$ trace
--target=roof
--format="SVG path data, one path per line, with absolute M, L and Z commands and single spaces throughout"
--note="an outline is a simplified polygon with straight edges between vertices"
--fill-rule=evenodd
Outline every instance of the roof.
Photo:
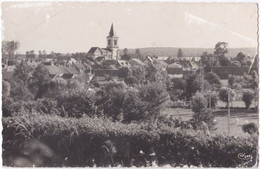
M 109 34 L 110 37 L 114 36 L 114 34 L 113 23 L 112 23 Z
M 249 67 L 241 66 L 242 67 L 226 66 L 224 67 L 220 66 L 218 67 L 212 67 L 212 71 L 217 74 L 220 78 L 221 79 L 228 79 L 228 77 L 229 75 L 242 76 L 248 73 Z
M 98 49 L 102 54 L 111 52 L 111 50 L 107 48 L 91 47 L 89 51 L 88 50 L 88 54 L 94 54 Z
M 110 53 L 112 51 L 110 49 L 106 48 L 101 48 L 99 49 L 103 52 L 101 53 Z
M 83 69 L 85 69 L 85 66 L 83 64 L 79 63 L 73 63 L 73 64 L 78 70 Z M 89 65 L 88 64 L 88 66 L 89 66 Z
M 158 61 L 161 65 L 167 67 L 169 65 L 164 61 Z
M 167 68 L 166 69 L 168 74 L 183 74 L 183 72 L 182 68 L 178 67 L 169 67 Z
M 175 63 L 171 63 L 173 64 L 168 65 L 168 68 L 182 68 L 182 65 Z
M 66 67 L 58 66 L 60 67 L 56 66 L 49 65 L 51 66 L 48 65 L 47 67 L 45 64 L 45 66 L 47 69 L 50 75 L 56 75 L 70 73 L 64 68 Z
M 192 68 L 192 66 L 191 61 L 187 60 L 180 60 L 177 62 L 185 68 Z
M 95 61 L 100 62 L 104 59 L 106 58 L 102 56 L 98 56 L 100 57 L 97 57 Z
M 118 70 L 115 65 L 109 65 L 107 69 L 116 70 Z
M 67 74 L 79 74 L 79 71 L 74 67 L 67 67 L 69 68 L 65 68 L 67 72 Z
M 99 47 L 91 47 L 89 51 L 87 52 L 89 53 L 93 53 L 94 54 L 96 50 L 100 50 Z
M 108 69 L 96 69 L 94 72 L 95 76 L 118 76 L 118 70 Z
M 71 79 L 73 76 L 73 74 L 63 74 L 61 77 L 65 79 Z
M 141 60 L 134 58 L 132 58 L 132 59 L 128 61 L 131 65 L 136 65 L 145 66 L 145 62 L 144 64 Z
M 159 56 L 158 55 L 157 60 L 159 60 L 163 61 L 168 59 L 170 57 L 166 56 Z
M 127 61 L 123 60 L 117 60 L 118 64 L 121 66 L 129 66 L 129 63 Z
M 118 63 L 118 61 L 116 60 L 105 60 L 101 63 L 104 65 L 117 65 Z

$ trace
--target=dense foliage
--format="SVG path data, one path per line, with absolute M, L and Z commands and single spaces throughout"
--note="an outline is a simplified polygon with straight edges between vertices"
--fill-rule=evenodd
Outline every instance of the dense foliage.
M 258 132 L 258 128 L 257 124 L 252 122 L 253 123 L 244 124 L 242 127 L 243 131 L 250 134 L 257 134 Z
M 211 135 L 198 131 L 173 128 L 162 124 L 159 126 L 147 123 L 141 124 L 123 124 L 119 122 L 111 122 L 110 120 L 99 118 L 92 118 L 86 117 L 78 119 L 72 118 L 62 118 L 58 116 L 37 114 L 29 116 L 16 116 L 3 119 L 3 158 L 4 165 L 13 165 L 7 160 L 11 157 L 18 156 L 22 148 L 20 145 L 24 140 L 37 139 L 52 149 L 55 155 L 46 162 L 45 166 L 103 166 L 115 166 L 120 164 L 124 166 L 134 165 L 139 166 L 147 166 L 144 158 L 148 160 L 151 150 L 156 156 L 157 162 L 159 166 L 169 164 L 174 167 L 181 166 L 224 167 L 248 167 L 252 166 L 256 163 L 257 151 L 257 137 L 245 138 L 239 138 L 231 136 L 221 135 Z M 238 153 L 243 153 L 252 155 L 252 160 L 246 163 L 238 157 Z M 113 150 L 105 144 L 110 143 L 113 145 Z M 101 147 L 108 147 L 107 151 Z M 141 150 L 145 154 L 140 154 Z
M 255 93 L 254 92 L 254 91 L 248 89 L 244 89 L 243 92 L 242 99 L 245 103 L 246 107 L 246 109 L 249 109 L 252 102 L 254 98 Z
M 234 100 L 236 93 L 235 94 L 234 90 L 231 89 L 226 87 L 222 87 L 219 91 L 219 96 L 220 100 L 227 103 L 227 105 L 229 101 L 232 102 Z

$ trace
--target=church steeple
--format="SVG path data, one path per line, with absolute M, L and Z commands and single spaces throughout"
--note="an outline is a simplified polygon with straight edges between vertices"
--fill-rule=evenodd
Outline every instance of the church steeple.
M 113 24 L 112 22 L 111 28 L 109 33 L 109 37 L 110 35 L 111 37 L 115 35 L 114 34 Z
M 118 45 L 118 38 L 115 34 L 113 26 L 113 22 L 112 24 L 109 32 L 109 35 L 107 37 L 107 49 L 109 49 L 112 53 L 112 59 L 118 59 L 119 54 L 118 49 L 119 48 Z

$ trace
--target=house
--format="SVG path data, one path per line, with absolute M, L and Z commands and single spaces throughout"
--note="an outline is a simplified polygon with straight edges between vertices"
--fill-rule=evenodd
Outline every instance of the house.
M 247 74 L 248 74 L 249 70 L 249 67 L 245 66 L 238 67 L 230 66 L 224 66 L 226 67 L 220 66 L 214 66 L 216 67 L 212 67 L 212 72 L 216 73 L 220 78 L 221 79 L 228 79 L 229 74 L 230 75 L 239 76 L 243 76 Z
M 168 66 L 168 64 L 164 61 L 158 61 L 158 62 L 163 68 L 163 69 L 167 70 L 166 69 Z
M 96 47 L 90 47 L 92 48 L 88 51 L 87 56 L 93 58 L 95 60 L 98 58 L 102 58 L 106 59 L 104 58 L 110 59 L 112 58 L 111 51 L 109 49 Z
M 106 68 L 111 65 L 115 65 L 114 66 L 118 65 L 118 61 L 116 60 L 104 60 L 102 63 L 102 67 L 105 68 Z
M 130 67 L 130 64 L 125 60 L 117 60 L 118 64 L 117 65 L 118 68 L 125 67 Z
M 67 73 L 67 69 L 66 71 L 65 67 L 61 66 L 50 65 L 46 65 L 45 67 L 48 71 L 49 72 L 49 76 L 52 78 L 59 77 L 63 76 L 62 75 Z
M 62 66 L 48 65 L 49 66 L 45 66 L 48 71 L 51 78 L 61 77 L 65 79 L 71 79 L 75 77 L 73 76 L 79 75 L 79 71 L 74 67 L 66 67 Z
M 94 71 L 94 76 L 92 80 L 91 79 L 91 83 L 95 83 L 107 81 L 117 81 L 119 80 L 118 73 L 118 69 L 98 69 Z
M 175 62 L 181 65 L 182 65 L 184 71 L 185 70 L 192 70 L 194 68 L 191 62 L 192 61 L 186 60 L 179 60 Z
M 112 70 L 117 70 L 119 69 L 115 66 L 117 65 L 109 65 L 107 68 L 107 69 Z
M 142 66 L 143 66 L 147 65 L 140 60 L 135 58 L 133 58 L 128 61 L 131 66 L 137 65 Z
M 54 65 L 54 63 L 53 59 L 49 58 L 48 58 L 44 60 L 43 63 L 43 64 L 47 66 Z
M 113 25 L 112 23 L 111 28 L 109 34 L 107 37 L 107 47 L 105 48 L 95 47 L 91 47 L 87 54 L 87 57 L 90 57 L 94 59 L 95 61 L 98 57 L 102 57 L 106 60 L 108 59 L 112 59 L 116 60 L 119 59 L 119 52 L 118 47 L 119 49 L 118 42 L 118 38 L 115 33 L 114 30 Z
M 167 73 L 170 78 L 183 78 L 183 69 L 181 65 L 176 63 L 175 63 L 168 65 L 168 67 L 166 69 Z
M 27 60 L 26 61 L 27 65 L 33 68 L 37 67 L 41 62 L 36 59 L 29 59 Z
M 86 65 L 85 67 L 82 63 L 76 62 L 71 65 L 71 66 L 75 68 L 78 72 L 86 72 L 86 68 L 87 70 Z M 90 67 L 89 64 L 88 67 Z
M 202 57 L 195 56 L 193 57 L 192 57 L 191 61 L 195 62 L 199 62 L 201 58 Z
M 165 61 L 170 57 L 166 56 L 158 56 L 157 59 L 159 61 Z
M 26 55 L 24 54 L 16 54 L 15 57 L 16 61 L 19 63 L 25 60 L 26 60 Z

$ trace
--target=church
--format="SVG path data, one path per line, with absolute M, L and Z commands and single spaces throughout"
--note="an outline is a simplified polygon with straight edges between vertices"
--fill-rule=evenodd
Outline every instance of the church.
M 110 29 L 109 34 L 107 37 L 107 46 L 106 48 L 94 47 L 90 47 L 92 48 L 88 51 L 87 56 L 92 58 L 94 60 L 98 59 L 111 60 L 118 60 L 119 58 L 119 51 L 118 42 L 118 38 L 115 33 L 114 31 L 113 24 L 112 24 Z

